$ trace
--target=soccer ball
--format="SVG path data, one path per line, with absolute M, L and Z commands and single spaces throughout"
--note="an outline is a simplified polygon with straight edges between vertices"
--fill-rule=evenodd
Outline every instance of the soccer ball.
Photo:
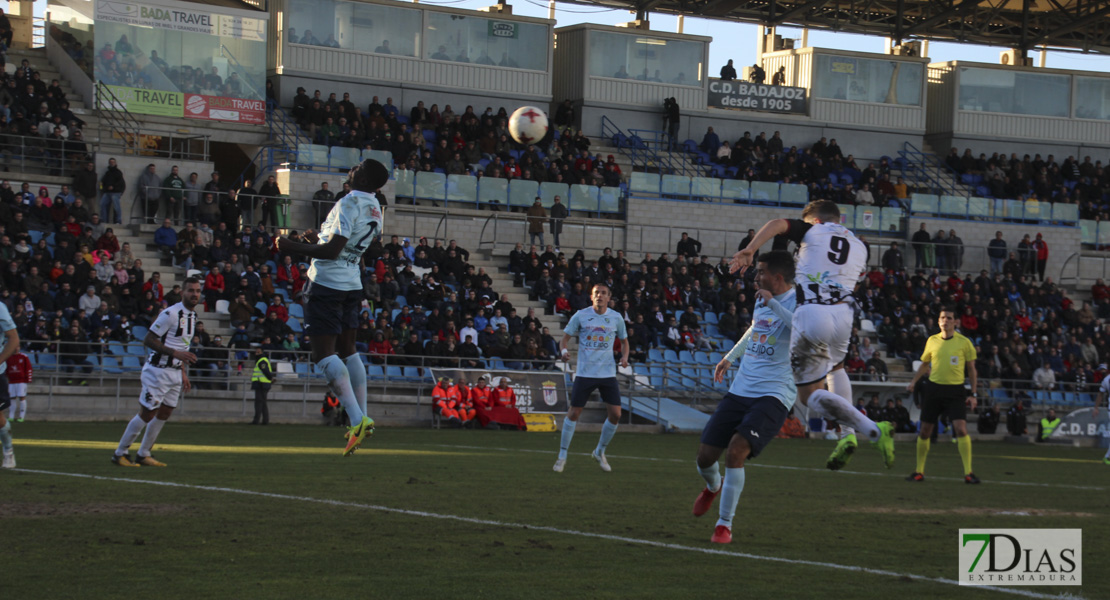
M 529 106 L 523 106 L 513 112 L 508 121 L 510 135 L 513 139 L 522 144 L 533 144 L 543 139 L 548 130 L 548 117 L 541 109 Z

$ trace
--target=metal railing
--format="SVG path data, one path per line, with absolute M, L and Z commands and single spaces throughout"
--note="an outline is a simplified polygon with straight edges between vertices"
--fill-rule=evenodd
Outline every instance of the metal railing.
M 55 140 L 38 136 L 22 136 L 4 133 L 0 137 L 0 161 L 5 171 L 26 172 L 35 169 L 46 169 L 52 175 L 60 175 L 71 170 L 66 163 L 72 161 L 71 168 L 75 169 L 82 165 L 95 150 L 95 144 L 81 140 L 85 146 L 85 151 L 81 153 L 73 140 Z
M 1086 287 L 1093 285 L 1100 279 L 1104 281 L 1110 277 L 1110 254 L 1103 252 L 1076 252 L 1068 255 L 1060 269 L 1058 283 L 1065 286 L 1069 285 L 1075 288 Z
M 625 227 L 624 222 L 611 224 L 604 222 L 571 218 L 563 219 L 559 243 L 576 249 L 601 251 L 606 248 L 617 250 L 622 249 L 627 238 L 623 231 Z M 495 254 L 500 247 L 513 247 L 519 242 L 528 245 L 529 241 L 527 215 L 520 213 L 493 212 L 486 218 L 479 235 L 478 249 L 488 249 Z M 549 235 L 550 217 L 544 217 L 545 235 Z M 545 241 L 554 245 L 554 239 L 544 237 Z M 568 244 L 561 240 L 576 240 Z M 618 230 L 623 234 L 618 236 Z
M 41 48 L 45 46 L 46 19 L 42 17 L 33 17 L 32 22 L 32 39 L 31 48 Z
M 685 160 L 680 164 L 673 158 L 668 150 L 667 139 L 665 132 L 653 130 L 630 130 L 628 135 L 613 122 L 603 114 L 602 119 L 602 138 L 611 143 L 630 158 L 634 168 L 638 166 L 643 170 L 671 174 L 686 174 Z M 632 132 L 637 131 L 645 135 L 647 139 Z
M 969 197 L 966 190 L 959 184 L 959 175 L 944 162 L 932 153 L 926 153 L 907 141 L 898 153 L 906 162 L 906 166 L 902 170 L 904 179 L 917 187 L 929 187 L 934 193 Z

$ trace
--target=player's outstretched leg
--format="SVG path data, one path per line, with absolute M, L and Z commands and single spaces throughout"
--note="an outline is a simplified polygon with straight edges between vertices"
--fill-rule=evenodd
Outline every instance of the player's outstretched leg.
M 15 469 L 16 463 L 12 442 L 11 427 L 10 421 L 5 421 L 2 427 L 0 427 L 0 448 L 2 448 L 2 462 L 0 466 L 5 469 Z M 0 414 L 0 419 L 3 419 L 2 414 Z
M 332 354 L 317 362 L 317 371 L 322 373 L 347 413 L 352 425 L 348 430 L 347 443 L 342 456 L 348 456 L 353 453 L 365 437 L 374 430 L 374 422 L 363 413 L 354 392 L 350 374 L 344 361 L 336 354 Z
M 878 424 L 872 421 L 852 406 L 848 401 L 841 397 L 825 390 L 817 389 L 808 397 L 808 406 L 817 408 L 825 415 L 843 424 L 850 426 L 876 444 L 883 457 L 886 467 L 891 468 L 894 462 L 893 429 L 890 423 L 886 422 Z
M 131 461 L 129 455 L 129 449 L 147 424 L 142 418 L 140 414 L 136 414 L 129 422 L 117 448 L 112 458 L 112 462 L 118 466 L 129 467 L 138 467 L 139 465 Z
M 351 386 L 357 402 L 364 415 L 368 415 L 367 404 L 367 372 L 366 365 L 362 363 L 360 355 L 357 352 L 345 358 L 344 362 L 347 368 Z
M 699 517 L 706 513 L 712 505 L 713 502 L 721 492 L 722 482 L 722 478 L 719 465 L 717 461 L 706 467 L 702 467 L 702 456 L 699 456 L 698 465 L 698 472 L 706 482 L 706 487 L 702 489 L 695 501 L 692 513 L 694 516 Z
M 563 422 L 561 433 L 561 439 L 560 448 L 556 462 L 553 467 L 554 472 L 562 472 L 565 466 L 568 450 L 571 442 L 573 438 L 577 422 L 571 418 L 572 414 L 568 412 Z M 574 412 L 573 407 L 570 411 Z
M 1105 465 L 1110 465 L 1110 449 L 1109 448 L 1107 452 L 1104 456 L 1103 463 Z
M 719 518 L 710 541 L 716 543 L 732 543 L 732 524 L 739 498 L 743 490 L 745 482 L 745 470 L 742 466 L 737 468 L 726 468 L 721 491 L 721 497 L 719 505 Z

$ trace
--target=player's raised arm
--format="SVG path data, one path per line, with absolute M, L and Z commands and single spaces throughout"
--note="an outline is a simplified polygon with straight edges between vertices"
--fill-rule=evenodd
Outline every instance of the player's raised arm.
M 287 254 L 296 254 L 306 256 L 310 258 L 326 260 L 333 260 L 337 259 L 348 242 L 348 238 L 341 235 L 332 235 L 325 244 L 308 244 L 292 240 L 286 237 L 279 237 L 277 241 L 277 247 L 280 252 Z
M 730 263 L 730 272 L 734 273 L 738 272 L 742 273 L 751 265 L 755 254 L 763 244 L 778 235 L 786 233 L 789 228 L 789 221 L 785 219 L 776 219 L 766 223 L 757 233 L 749 245 L 743 250 L 736 252 Z

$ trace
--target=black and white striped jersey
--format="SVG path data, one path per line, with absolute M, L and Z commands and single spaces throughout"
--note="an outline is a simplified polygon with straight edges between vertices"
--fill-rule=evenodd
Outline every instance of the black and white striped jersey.
M 166 348 L 185 352 L 189 350 L 192 338 L 196 330 L 197 318 L 197 313 L 187 308 L 180 302 L 163 310 L 158 316 L 150 328 L 150 332 L 159 338 Z M 160 353 L 152 351 L 148 357 L 147 362 L 152 366 L 164 368 L 181 366 L 181 361 L 175 359 L 170 355 Z

